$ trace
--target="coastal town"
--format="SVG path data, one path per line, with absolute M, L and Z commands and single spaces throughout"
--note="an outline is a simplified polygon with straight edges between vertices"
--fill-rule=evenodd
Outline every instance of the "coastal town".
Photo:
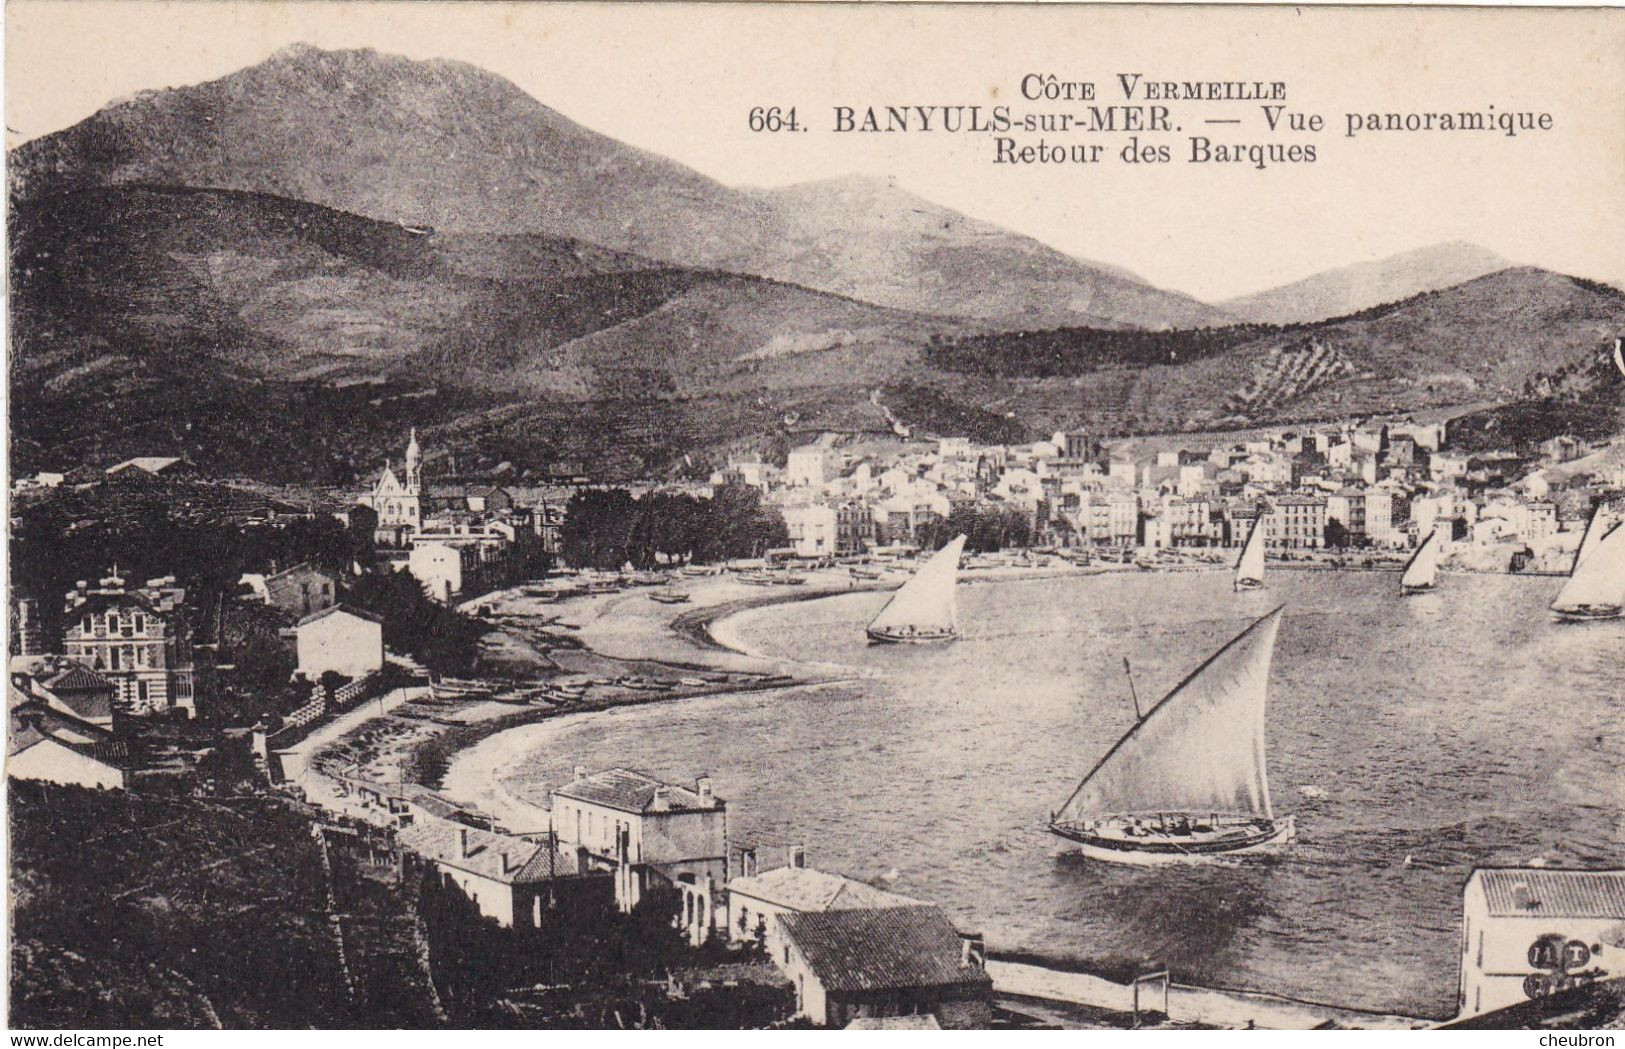
M 1255 531 L 1278 567 L 1395 570 L 1436 535 L 1446 572 L 1565 574 L 1594 515 L 1615 513 L 1625 474 L 1620 447 L 1559 437 L 1532 448 L 1475 456 L 1452 451 L 1447 424 L 1377 419 L 1236 435 L 1100 440 L 1081 430 L 1018 446 L 978 444 L 964 438 L 855 443 L 831 433 L 789 448 L 782 462 L 736 453 L 704 482 L 648 482 L 612 490 L 585 477 L 539 485 L 507 469 L 482 477 L 440 477 L 416 430 L 359 491 L 275 493 L 240 480 L 205 478 L 182 457 L 155 456 L 19 480 L 12 495 L 24 514 L 70 499 L 155 506 L 171 522 L 194 506 L 215 505 L 205 529 L 262 537 L 213 565 L 169 560 L 143 582 L 119 566 L 151 560 L 151 552 L 96 542 L 58 548 L 111 559 L 102 575 L 86 562 L 53 566 L 85 575 L 53 596 L 14 576 L 8 775 L 15 781 L 176 797 L 255 797 L 306 815 L 322 845 L 405 891 L 416 877 L 467 906 L 458 920 L 533 934 L 652 911 L 674 937 L 663 996 L 750 986 L 741 1022 L 858 1026 L 1421 1026 L 1429 1020 L 1190 986 L 1164 968 L 1105 976 L 992 952 L 973 916 L 816 866 L 818 842 L 772 847 L 730 836 L 729 808 L 704 769 L 693 782 L 664 782 L 639 771 L 635 752 L 556 784 L 540 806 L 495 785 L 458 790 L 458 766 L 514 725 L 630 704 L 809 684 L 830 674 L 718 649 L 705 627 L 738 608 L 821 594 L 892 588 L 953 535 L 965 536 L 964 578 L 1225 570 Z M 1490 937 L 1462 957 L 1460 1021 L 1607 977 L 1625 875 L 1531 870 L 1480 870 L 1464 888 L 1464 942 Z M 1497 961 L 1546 898 L 1561 899 L 1574 929 L 1545 968 Z M 702 548 L 682 520 L 732 506 L 729 543 Z M 1525 990 L 1544 971 L 1542 996 Z
M 614 1038 L 627 1031 L 1080 1031 L 1114 1040 L 1142 1031 L 1519 1030 L 1595 1048 L 1625 1026 L 1625 278 L 1617 237 L 1625 102 L 1617 63 L 1625 20 L 1557 8 L 990 4 L 420 4 L 11 0 L 6 7 L 7 699 L 8 1028 L 72 1046 L 333 1030 L 360 1044 L 472 1029 L 485 1039 Z M 1392 111 L 1463 117 L 1372 131 Z

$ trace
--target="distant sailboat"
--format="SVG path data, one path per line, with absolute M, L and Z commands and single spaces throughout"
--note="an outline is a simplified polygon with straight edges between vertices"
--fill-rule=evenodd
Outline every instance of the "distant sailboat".
M 1265 512 L 1260 512 L 1254 521 L 1237 562 L 1233 588 L 1238 591 L 1264 588 L 1263 582 L 1265 562 L 1264 538 L 1262 527 Z
M 1295 833 L 1293 817 L 1276 818 L 1269 794 L 1265 753 L 1265 716 L 1268 673 L 1283 608 L 1278 608 L 1258 620 L 1211 657 L 1147 713 L 1087 774 L 1048 825 L 1051 832 L 1080 844 L 1085 855 L 1114 862 L 1146 863 L 1258 851 L 1289 841 Z
M 1584 539 L 1571 574 L 1550 607 L 1554 617 L 1561 621 L 1582 621 L 1620 617 L 1625 600 L 1625 524 L 1614 523 L 1595 543 L 1588 545 Z M 1586 538 L 1597 526 L 1595 518 Z
M 952 639 L 958 635 L 955 588 L 961 554 L 967 538 L 961 534 L 940 550 L 903 585 L 868 626 L 866 635 L 873 641 L 887 643 L 919 643 Z
M 1423 541 L 1406 565 L 1401 581 L 1402 594 L 1412 594 L 1430 591 L 1435 588 L 1439 564 L 1440 532 L 1437 526 Z

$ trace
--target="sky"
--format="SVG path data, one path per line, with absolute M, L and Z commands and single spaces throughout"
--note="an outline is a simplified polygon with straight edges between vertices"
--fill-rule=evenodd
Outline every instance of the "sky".
M 1625 277 L 1625 10 L 1561 10 L 1113 7 L 971 5 L 541 4 L 14 0 L 5 9 L 7 147 L 65 127 L 130 93 L 218 78 L 296 42 L 465 60 L 506 77 L 545 104 L 598 132 L 672 158 L 726 184 L 769 186 L 853 174 L 893 177 L 910 192 L 1085 258 L 1128 268 L 1153 283 L 1214 301 L 1302 278 L 1318 271 L 1448 241 L 1472 241 L 1516 262 L 1604 280 Z M 1325 131 L 1275 137 L 1255 103 L 1181 103 L 1174 119 L 1215 141 L 1313 143 L 1314 164 L 998 165 L 992 135 L 838 134 L 831 130 L 835 106 L 1007 104 L 1020 113 L 1074 111 L 1076 104 L 1025 101 L 1020 88 L 1028 73 L 1096 83 L 1100 103 L 1120 101 L 1119 72 L 1155 79 L 1251 79 L 1286 82 L 1290 110 L 1321 115 Z M 1552 130 L 1510 138 L 1487 133 L 1345 135 L 1345 112 L 1485 109 L 1551 113 Z M 801 134 L 751 132 L 747 117 L 754 106 L 793 106 L 813 130 Z M 1188 150 L 1183 133 L 1164 137 L 1181 160 Z M 1114 155 L 1127 138 L 1098 138 Z M 1057 136 L 1018 134 L 1022 146 Z M 1219 115 L 1242 124 L 1199 126 Z

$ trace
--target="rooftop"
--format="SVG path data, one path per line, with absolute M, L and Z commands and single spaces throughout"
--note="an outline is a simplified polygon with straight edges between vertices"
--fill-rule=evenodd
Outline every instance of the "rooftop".
M 923 904 L 876 909 L 788 912 L 777 917 L 783 932 L 829 991 L 862 991 L 955 986 L 991 986 L 991 979 L 981 967 L 961 964 L 962 948 L 960 937 L 942 910 L 936 906 Z
M 1589 871 L 1534 868 L 1480 868 L 1469 879 L 1469 889 L 1475 882 L 1481 886 L 1491 916 L 1587 917 L 1617 917 L 1625 920 L 1625 871 Z
M 883 908 L 918 905 L 922 902 L 869 885 L 841 875 L 804 867 L 786 866 L 729 881 L 729 893 L 738 893 L 795 911 L 818 911 Z
M 700 810 L 723 807 L 723 801 L 713 798 L 708 804 L 697 791 L 678 785 L 668 784 L 640 772 L 623 768 L 615 768 L 590 775 L 578 775 L 576 779 L 554 790 L 555 795 L 635 813 Z
M 336 604 L 310 614 L 299 620 L 297 626 L 304 626 L 326 617 L 339 613 L 343 613 L 352 617 L 375 623 L 383 623 L 383 618 L 375 614 L 343 604 Z
M 581 873 L 574 854 L 524 839 L 474 828 L 461 823 L 426 815 L 398 832 L 397 839 L 402 847 L 426 859 L 506 884 L 535 884 L 557 877 L 570 877 Z M 467 844 L 466 855 L 462 845 L 465 840 Z

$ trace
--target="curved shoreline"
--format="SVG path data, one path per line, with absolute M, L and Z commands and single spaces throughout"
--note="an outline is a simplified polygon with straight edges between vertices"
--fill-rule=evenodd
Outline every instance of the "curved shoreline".
M 747 650 L 721 624 L 748 611 L 888 588 L 884 582 L 852 585 L 842 577 L 844 585 L 752 591 L 730 580 L 698 580 L 690 592 L 704 603 L 651 607 L 638 591 L 545 606 L 533 613 L 537 628 L 558 626 L 575 631 L 583 654 L 638 665 L 663 665 L 677 672 L 724 668 L 737 675 L 740 664 L 767 665 L 784 680 L 753 684 L 732 682 L 678 694 L 653 692 L 586 703 L 569 708 L 523 709 L 446 728 L 413 748 L 414 755 L 426 744 L 448 759 L 441 776 L 410 776 L 413 783 L 438 778 L 437 794 L 477 809 L 515 833 L 536 832 L 550 825 L 547 805 L 523 798 L 503 780 L 546 744 L 554 732 L 564 732 L 613 707 L 650 704 L 819 684 L 836 678 L 820 676 L 820 664 L 803 664 Z M 1100 571 L 1075 568 L 978 572 L 964 582 L 987 583 L 1090 576 L 1118 571 L 1141 572 L 1132 565 Z M 637 617 L 640 627 L 657 626 L 677 648 L 662 645 L 654 656 L 630 656 L 628 646 L 635 648 L 644 631 L 624 629 L 624 617 Z M 1418 1019 L 1286 1000 L 1318 1010 L 1335 1010 L 1376 1026 L 1416 1026 Z M 1088 971 L 1080 960 L 1035 953 L 1026 956 L 1040 974 Z M 517 591 L 480 598 L 501 608 L 523 603 Z M 1206 990 L 1202 994 L 1263 999 L 1259 992 Z M 1344 570 L 1371 571 L 1362 567 L 1336 566 Z M 1312 566 L 1321 570 L 1338 570 L 1332 566 Z

